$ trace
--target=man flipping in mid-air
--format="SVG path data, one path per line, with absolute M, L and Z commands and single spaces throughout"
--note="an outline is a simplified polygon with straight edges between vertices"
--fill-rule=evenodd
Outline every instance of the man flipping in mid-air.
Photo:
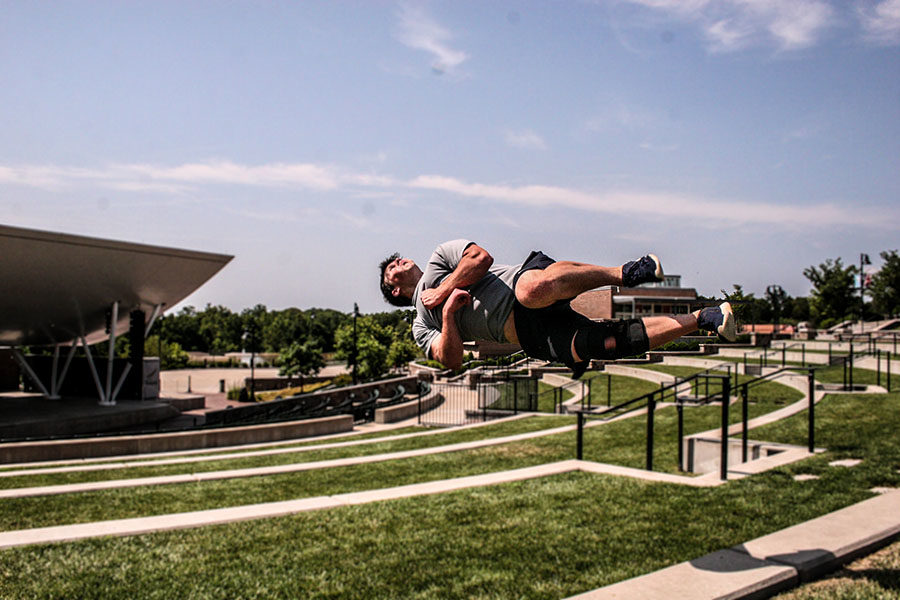
M 592 359 L 614 359 L 640 354 L 698 330 L 714 332 L 732 342 L 736 335 L 734 316 L 728 302 L 688 314 L 619 320 L 593 321 L 572 309 L 569 302 L 579 294 L 601 286 L 614 285 L 633 287 L 646 282 L 663 281 L 663 272 L 659 258 L 651 254 L 617 267 L 605 267 L 569 261 L 555 261 L 539 251 L 532 252 L 523 263 L 516 265 L 496 265 L 487 250 L 468 240 L 454 240 L 438 245 L 423 271 L 412 260 L 393 254 L 380 264 L 381 291 L 388 302 L 396 306 L 415 306 L 417 314 L 412 326 L 414 339 L 427 355 L 454 370 L 462 365 L 463 342 L 481 340 L 519 344 L 529 357 L 561 362 L 571 369 L 576 378 L 583 374 Z

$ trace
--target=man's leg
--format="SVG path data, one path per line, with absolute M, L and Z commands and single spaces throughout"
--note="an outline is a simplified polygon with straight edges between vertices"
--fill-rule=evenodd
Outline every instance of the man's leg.
M 645 346 L 649 349 L 656 348 L 700 329 L 714 332 L 733 342 L 736 334 L 734 319 L 730 304 L 726 302 L 717 307 L 711 307 L 695 311 L 691 314 L 654 317 L 646 317 L 640 320 L 644 327 L 647 340 L 639 339 L 642 335 L 629 328 L 628 333 L 621 333 L 618 342 L 615 335 L 607 335 L 598 337 L 589 333 L 579 332 L 573 337 L 571 347 L 573 358 L 576 362 L 593 358 L 618 354 L 625 356 L 632 354 L 631 350 Z M 625 347 L 619 349 L 620 344 Z
M 627 287 L 650 281 L 661 281 L 663 276 L 659 260 L 652 254 L 618 267 L 607 267 L 571 261 L 563 261 L 555 262 L 543 269 L 534 269 L 523 272 L 518 278 L 515 289 L 516 298 L 525 307 L 535 309 L 547 307 L 560 300 L 570 299 L 586 291 L 609 285 L 623 285 Z

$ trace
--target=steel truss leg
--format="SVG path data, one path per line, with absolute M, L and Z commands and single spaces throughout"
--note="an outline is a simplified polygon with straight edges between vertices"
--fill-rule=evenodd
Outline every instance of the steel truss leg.
M 51 397 L 51 395 L 27 362 L 19 349 L 20 348 L 13 348 L 12 351 L 14 357 L 21 367 L 30 378 L 35 385 L 39 388 L 45 397 Z

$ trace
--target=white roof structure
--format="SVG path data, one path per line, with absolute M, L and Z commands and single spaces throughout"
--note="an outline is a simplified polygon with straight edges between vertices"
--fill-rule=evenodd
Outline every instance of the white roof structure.
M 111 334 L 127 331 L 130 311 L 140 309 L 151 315 L 174 305 L 194 291 L 224 267 L 234 257 L 226 255 L 33 230 L 0 225 L 0 346 L 43 345 L 61 345 L 81 339 L 91 343 L 107 338 L 107 315 L 116 314 L 116 326 Z M 114 304 L 119 310 L 110 310 Z

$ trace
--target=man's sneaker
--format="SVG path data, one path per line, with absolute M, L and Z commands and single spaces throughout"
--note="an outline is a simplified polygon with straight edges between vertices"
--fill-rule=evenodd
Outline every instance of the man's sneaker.
M 657 256 L 653 254 L 649 254 L 635 261 L 629 261 L 622 266 L 622 270 L 623 288 L 635 287 L 641 284 L 649 282 L 660 282 L 664 280 L 663 270 L 660 262 Z
M 717 307 L 708 307 L 701 310 L 698 319 L 698 328 L 702 330 L 714 332 L 731 343 L 736 340 L 736 327 L 735 320 L 730 303 L 725 302 Z

